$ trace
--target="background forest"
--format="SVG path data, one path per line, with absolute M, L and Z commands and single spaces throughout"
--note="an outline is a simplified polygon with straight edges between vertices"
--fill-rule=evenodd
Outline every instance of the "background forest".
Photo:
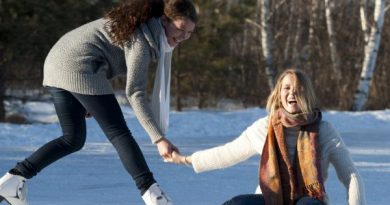
M 390 46 L 390 15 L 385 15 L 388 8 L 385 0 L 320 0 L 194 0 L 199 9 L 199 21 L 194 35 L 186 42 L 175 49 L 174 54 L 172 74 L 172 103 L 177 111 L 189 106 L 201 108 L 215 107 L 224 99 L 232 100 L 243 107 L 264 106 L 275 77 L 284 69 L 294 65 L 309 74 L 314 83 L 323 108 L 343 110 L 382 109 L 390 108 L 390 53 L 386 52 Z M 109 0 L 0 0 L 0 121 L 6 121 L 5 102 L 14 99 L 42 100 L 45 92 L 41 85 L 44 59 L 53 44 L 66 32 L 85 23 L 101 17 L 114 6 L 123 1 Z M 118 78 L 113 81 L 120 94 L 125 80 Z M 367 101 L 362 101 L 362 106 L 357 106 L 358 95 L 367 97 Z M 367 85 L 369 91 L 362 89 L 360 85 Z

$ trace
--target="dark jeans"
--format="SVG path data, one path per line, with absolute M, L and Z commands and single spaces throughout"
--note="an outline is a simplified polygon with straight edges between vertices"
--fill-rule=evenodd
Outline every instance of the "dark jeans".
M 23 161 L 18 163 L 15 168 L 22 175 L 27 178 L 31 178 L 44 168 L 59 159 L 74 152 L 78 151 L 84 146 L 86 139 L 86 124 L 85 115 L 87 111 L 94 117 L 105 134 L 116 150 L 124 166 L 135 182 L 142 195 L 155 181 L 153 175 L 149 169 L 142 153 L 138 145 L 127 126 L 119 105 L 114 95 L 85 95 L 73 93 L 62 89 L 54 88 L 49 88 L 59 120 L 63 134 L 64 135 L 44 145 Z
M 263 195 L 259 194 L 247 194 L 245 195 L 239 195 L 223 203 L 223 205 L 265 205 L 265 201 L 264 200 Z M 297 205 L 324 205 L 324 203 L 316 199 L 309 197 L 302 197 L 294 204 Z

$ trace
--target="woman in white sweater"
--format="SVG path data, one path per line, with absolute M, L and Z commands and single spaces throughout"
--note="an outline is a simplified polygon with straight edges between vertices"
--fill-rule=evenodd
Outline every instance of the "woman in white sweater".
M 261 154 L 259 177 L 259 186 L 255 194 L 250 194 L 237 196 L 225 202 L 224 205 L 318 205 L 329 204 L 329 202 L 324 185 L 327 178 L 329 165 L 333 165 L 340 181 L 345 187 L 347 191 L 347 200 L 349 205 L 361 205 L 365 204 L 364 186 L 356 168 L 355 167 L 348 151 L 339 134 L 331 124 L 321 119 L 321 113 L 317 108 L 317 101 L 313 87 L 309 79 L 302 71 L 294 69 L 287 69 L 281 74 L 273 91 L 268 99 L 267 108 L 269 115 L 256 121 L 250 126 L 236 139 L 223 145 L 208 149 L 195 152 L 190 156 L 183 156 L 178 153 L 174 153 L 172 158 L 165 161 L 181 164 L 192 164 L 194 171 L 198 173 L 215 169 L 220 169 L 232 166 L 257 154 Z

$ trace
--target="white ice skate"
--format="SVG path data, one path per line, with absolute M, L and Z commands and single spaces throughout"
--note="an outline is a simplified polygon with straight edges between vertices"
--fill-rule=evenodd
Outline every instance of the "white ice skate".
M 157 183 L 154 183 L 142 196 L 143 199 L 146 205 L 173 205 L 170 198 L 162 191 Z
M 13 205 L 28 205 L 26 198 L 27 194 L 27 191 L 26 180 L 24 177 L 7 173 L 1 178 L 0 179 L 0 202 L 4 200 L 10 204 Z

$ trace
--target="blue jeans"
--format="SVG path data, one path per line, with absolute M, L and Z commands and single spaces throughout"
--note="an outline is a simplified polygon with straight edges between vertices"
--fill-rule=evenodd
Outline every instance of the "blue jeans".
M 52 163 L 65 156 L 80 150 L 84 146 L 86 139 L 86 123 L 85 116 L 87 111 L 94 117 L 105 134 L 116 150 L 125 168 L 132 177 L 142 195 L 155 181 L 153 175 L 149 169 L 142 153 L 138 145 L 127 126 L 123 114 L 117 101 L 114 95 L 85 95 L 74 93 L 62 89 L 50 87 L 49 90 L 51 94 L 62 131 L 62 136 L 47 143 L 41 147 L 30 156 L 23 161 L 18 163 L 14 169 L 18 171 L 23 176 L 30 179 L 43 169 Z
M 259 194 L 248 194 L 244 195 L 239 195 L 223 203 L 223 205 L 265 205 L 265 203 L 263 195 Z M 309 197 L 302 197 L 294 204 L 297 205 L 324 205 L 324 203 L 316 199 Z

